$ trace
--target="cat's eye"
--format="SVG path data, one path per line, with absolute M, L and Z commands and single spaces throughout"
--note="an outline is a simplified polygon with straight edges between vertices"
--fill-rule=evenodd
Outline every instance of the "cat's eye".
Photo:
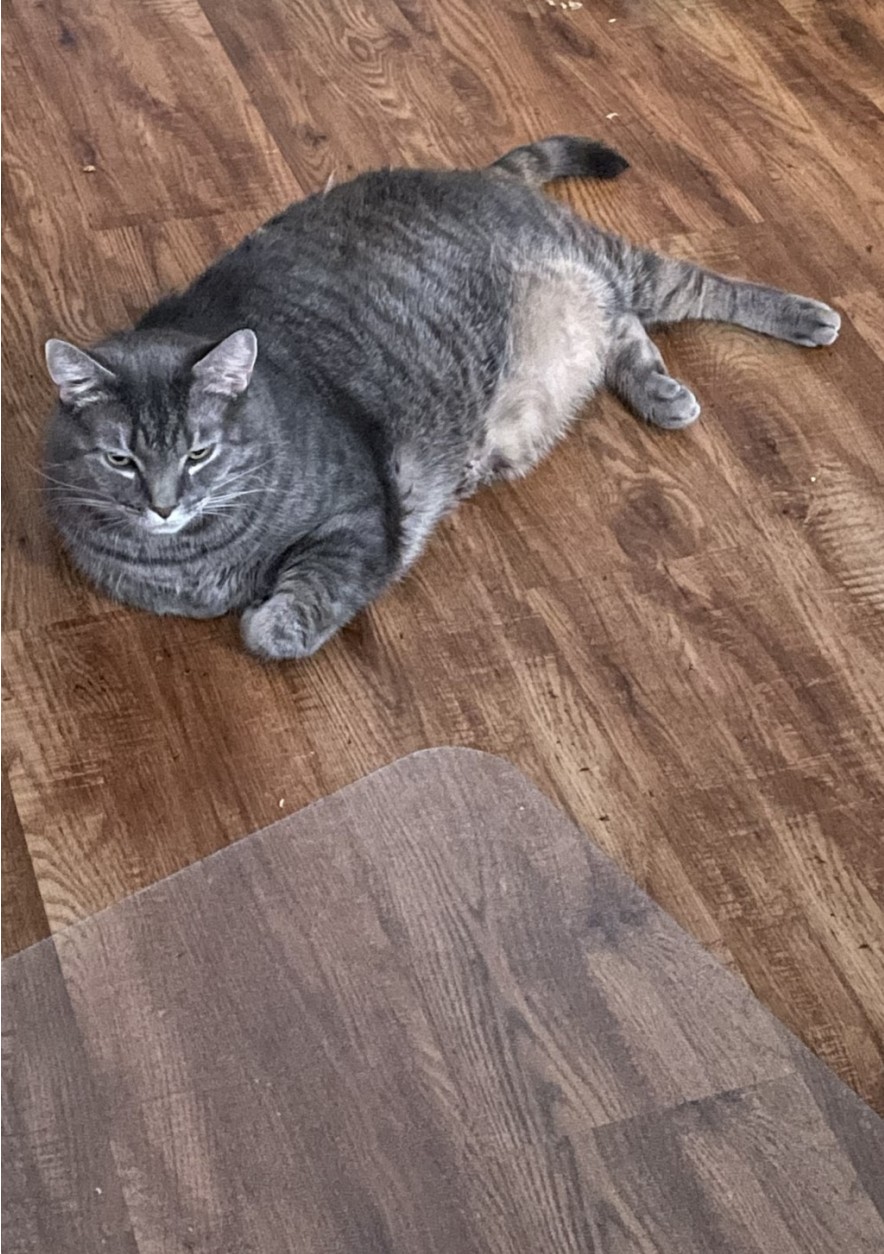
M 107 451 L 104 455 L 108 464 L 116 468 L 123 468 L 130 467 L 134 464 L 132 457 L 125 454 Z
M 207 445 L 208 446 L 199 447 L 191 449 L 187 455 L 187 460 L 191 462 L 200 462 L 206 460 L 213 450 L 213 446 Z

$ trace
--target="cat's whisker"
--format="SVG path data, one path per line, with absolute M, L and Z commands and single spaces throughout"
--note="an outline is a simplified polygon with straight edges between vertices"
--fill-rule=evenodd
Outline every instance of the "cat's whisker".
M 85 489 L 81 490 L 73 490 L 60 487 L 46 490 L 47 494 L 51 492 L 52 501 L 65 500 L 87 500 L 94 501 L 99 500 L 110 505 L 119 506 L 120 502 L 110 496 L 98 495 Z
M 247 496 L 272 494 L 285 495 L 286 489 L 264 488 L 257 488 L 255 489 L 245 489 L 231 494 L 227 494 L 211 498 L 213 503 L 226 502 L 224 503 L 233 502 Z
M 239 481 L 258 472 L 274 462 L 276 459 L 271 457 L 256 465 L 248 467 L 234 474 L 230 474 L 223 478 L 219 481 L 221 486 L 226 486 Z
M 79 486 L 68 481 L 61 480 L 53 477 L 41 471 L 39 473 L 41 477 L 51 484 L 60 486 L 64 488 L 75 488 Z
M 65 501 L 79 505 L 99 507 L 106 510 L 109 506 L 116 512 L 122 514 L 126 512 L 124 508 L 118 503 L 109 498 L 92 498 L 87 496 L 77 495 L 71 495 L 55 498 L 55 503 L 65 502 Z

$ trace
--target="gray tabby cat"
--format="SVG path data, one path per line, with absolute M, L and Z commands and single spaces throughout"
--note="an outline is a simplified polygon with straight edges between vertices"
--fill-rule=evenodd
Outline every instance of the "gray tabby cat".
M 495 478 L 524 475 L 555 444 L 589 394 L 605 383 L 642 418 L 662 428 L 680 428 L 696 420 L 700 407 L 690 390 L 671 376 L 645 329 L 649 324 L 696 318 L 727 321 L 804 346 L 830 345 L 839 333 L 839 315 L 818 301 L 728 278 L 646 251 L 599 230 L 539 194 L 542 184 L 560 177 L 612 178 L 628 166 L 619 154 L 587 138 L 555 137 L 517 149 L 482 171 L 389 171 L 370 173 L 288 208 L 212 265 L 187 291 L 158 302 L 131 331 L 112 335 L 87 353 L 55 338 L 45 346 L 49 373 L 60 391 L 45 458 L 52 514 L 76 564 L 108 595 L 157 613 L 209 617 L 240 610 L 245 645 L 264 658 L 308 657 L 415 561 L 435 524 L 457 501 Z

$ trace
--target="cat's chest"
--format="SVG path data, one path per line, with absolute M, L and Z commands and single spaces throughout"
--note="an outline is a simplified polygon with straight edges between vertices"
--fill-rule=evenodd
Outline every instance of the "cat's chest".
M 259 569 L 250 562 L 235 563 L 210 561 L 198 555 L 188 560 L 155 561 L 151 563 L 130 561 L 100 562 L 85 571 L 106 593 L 115 599 L 156 614 L 201 618 L 217 617 L 250 604 L 255 599 L 259 578 Z

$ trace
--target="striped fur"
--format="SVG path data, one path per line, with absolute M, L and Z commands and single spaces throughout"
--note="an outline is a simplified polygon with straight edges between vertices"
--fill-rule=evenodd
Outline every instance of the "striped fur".
M 264 657 L 306 657 L 414 563 L 435 523 L 463 497 L 497 476 L 524 474 L 555 444 L 590 393 L 606 382 L 647 421 L 674 428 L 695 420 L 699 406 L 687 388 L 670 378 L 645 328 L 654 322 L 691 318 L 723 319 L 800 344 L 831 344 L 838 330 L 838 315 L 816 301 L 717 276 L 689 264 L 660 257 L 600 231 L 537 193 L 544 181 L 571 176 L 611 177 L 627 166 L 619 155 L 592 140 L 558 137 L 511 151 L 485 171 L 387 171 L 367 174 L 288 208 L 208 268 L 185 292 L 158 302 L 133 329 L 110 337 L 86 353 L 52 340 L 46 354 L 60 394 L 47 443 L 47 491 L 54 519 L 77 565 L 108 595 L 155 612 L 207 617 L 241 610 L 245 645 Z

